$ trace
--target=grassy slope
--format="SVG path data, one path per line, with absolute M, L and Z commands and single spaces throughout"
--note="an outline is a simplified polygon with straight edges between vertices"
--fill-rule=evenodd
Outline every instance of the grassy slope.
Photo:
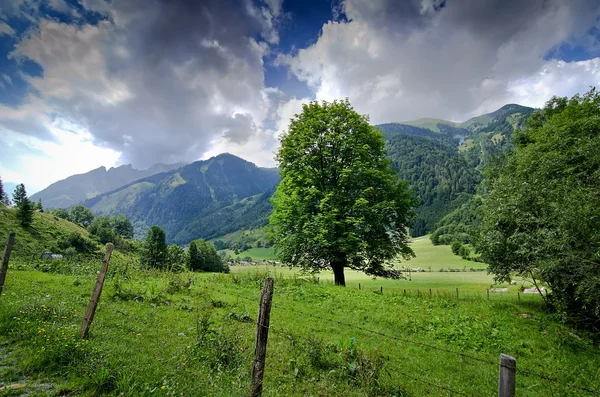
M 89 233 L 85 228 L 52 215 L 38 212 L 34 213 L 33 222 L 29 228 L 23 228 L 16 217 L 16 212 L 15 208 L 0 207 L 0 246 L 2 246 L 2 255 L 9 232 L 13 231 L 16 233 L 15 242 L 11 254 L 11 261 L 29 265 L 45 261 L 39 261 L 41 253 L 51 251 L 55 248 L 57 240 L 72 233 L 77 233 L 89 239 Z M 87 255 L 84 261 L 79 261 L 81 265 L 80 271 L 95 273 L 95 268 L 99 268 L 99 262 L 105 252 L 103 246 L 96 244 L 96 250 L 93 254 Z M 112 253 L 111 264 L 137 264 L 138 257 L 116 250 Z M 45 262 L 63 265 L 67 260 Z
M 53 249 L 57 239 L 74 232 L 82 235 L 88 238 L 89 235 L 86 229 L 60 218 L 44 213 L 34 213 L 33 222 L 31 226 L 26 229 L 22 227 L 16 217 L 16 209 L 10 208 L 0 206 L 0 243 L 4 245 L 10 231 L 14 231 L 16 234 L 15 244 L 12 252 L 11 257 L 15 259 L 25 259 L 38 258 L 41 253 Z
M 332 395 L 339 396 L 395 395 L 400 396 L 447 396 L 449 392 L 412 380 L 416 378 L 474 396 L 495 395 L 497 386 L 498 355 L 505 352 L 518 358 L 518 367 L 560 379 L 558 384 L 522 374 L 517 375 L 517 396 L 575 396 L 581 393 L 563 384 L 574 382 L 587 387 L 598 387 L 599 350 L 586 337 L 555 322 L 534 303 L 489 302 L 481 299 L 395 295 L 307 282 L 302 280 L 276 279 L 265 375 L 265 396 Z M 108 394 L 115 395 L 245 395 L 249 387 L 257 310 L 263 274 L 219 276 L 203 274 L 173 276 L 154 273 L 129 273 L 123 278 L 108 278 L 88 341 L 82 342 L 76 336 L 94 281 L 93 277 L 76 277 L 12 270 L 0 307 L 0 334 L 7 360 L 0 373 L 0 385 L 20 382 L 28 375 L 27 389 L 42 396 L 44 388 L 74 395 Z M 178 285 L 189 276 L 193 281 L 191 288 L 170 294 L 167 285 Z M 418 342 L 480 358 L 482 362 L 405 341 Z M 403 339 L 397 340 L 325 320 L 332 319 Z M 198 320 L 209 320 L 209 332 L 203 332 Z M 350 342 L 357 339 L 356 350 Z

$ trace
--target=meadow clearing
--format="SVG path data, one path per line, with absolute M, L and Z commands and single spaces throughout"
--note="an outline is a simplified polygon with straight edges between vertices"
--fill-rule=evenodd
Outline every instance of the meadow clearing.
M 209 395 L 241 396 L 248 394 L 260 291 L 265 277 L 275 277 L 275 286 L 264 383 L 264 396 L 322 395 L 341 396 L 496 396 L 499 353 L 511 354 L 518 359 L 517 389 L 518 396 L 578 396 L 600 387 L 600 355 L 592 335 L 586 335 L 560 323 L 554 314 L 545 312 L 539 300 L 532 295 L 518 302 L 514 291 L 487 299 L 485 292 L 492 282 L 486 272 L 433 272 L 411 273 L 411 281 L 374 279 L 348 271 L 348 288 L 332 286 L 331 275 L 304 276 L 285 267 L 232 267 L 232 274 L 172 273 L 144 270 L 135 265 L 117 261 L 110 269 L 89 338 L 81 341 L 78 332 L 96 277 L 86 266 L 67 275 L 33 270 L 31 264 L 17 261 L 11 266 L 0 302 L 0 380 L 0 387 L 19 385 L 24 387 L 1 390 L 0 395 L 180 395 L 184 396 Z M 431 267 L 449 265 L 440 253 L 437 263 L 431 258 Z M 430 246 L 428 255 L 434 258 L 439 247 Z M 462 290 L 458 300 L 452 292 L 458 284 Z

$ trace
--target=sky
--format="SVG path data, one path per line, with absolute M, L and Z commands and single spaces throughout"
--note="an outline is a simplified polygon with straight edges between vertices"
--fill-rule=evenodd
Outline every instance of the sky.
M 0 177 L 10 192 L 17 183 L 24 183 L 29 195 L 60 179 L 96 168 L 130 164 L 141 170 L 157 163 L 193 162 L 228 151 L 260 166 L 274 166 L 279 137 L 305 102 L 348 98 L 358 113 L 369 115 L 373 124 L 434 117 L 457 121 L 495 110 L 510 102 L 539 108 L 554 95 L 568 97 L 600 84 L 600 1 L 594 0 L 99 0 L 0 0 Z

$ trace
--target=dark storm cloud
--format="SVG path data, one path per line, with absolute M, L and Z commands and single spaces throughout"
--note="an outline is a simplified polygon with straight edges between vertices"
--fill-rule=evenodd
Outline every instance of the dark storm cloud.
M 221 135 L 234 142 L 246 142 L 267 113 L 268 101 L 263 92 L 264 86 L 262 57 L 268 46 L 258 40 L 264 29 L 263 22 L 247 11 L 252 4 L 245 8 L 229 0 L 188 1 L 184 0 L 117 0 L 107 3 L 101 0 L 84 0 L 82 4 L 86 9 L 106 15 L 107 20 L 95 26 L 74 26 L 51 21 L 41 21 L 39 30 L 20 43 L 17 52 L 19 57 L 32 59 L 44 67 L 44 77 L 31 80 L 31 84 L 40 92 L 46 105 L 58 114 L 86 128 L 93 136 L 94 142 L 121 152 L 123 161 L 143 168 L 158 162 L 193 161 L 210 149 L 212 140 Z M 269 10 L 265 3 L 261 3 L 262 16 Z

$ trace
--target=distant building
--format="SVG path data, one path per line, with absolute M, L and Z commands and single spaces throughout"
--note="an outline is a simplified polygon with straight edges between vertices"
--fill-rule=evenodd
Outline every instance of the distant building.
M 51 252 L 44 252 L 40 255 L 40 259 L 45 259 L 45 260 L 49 259 L 51 260 L 62 259 L 63 257 L 63 255 L 59 254 L 54 254 Z

